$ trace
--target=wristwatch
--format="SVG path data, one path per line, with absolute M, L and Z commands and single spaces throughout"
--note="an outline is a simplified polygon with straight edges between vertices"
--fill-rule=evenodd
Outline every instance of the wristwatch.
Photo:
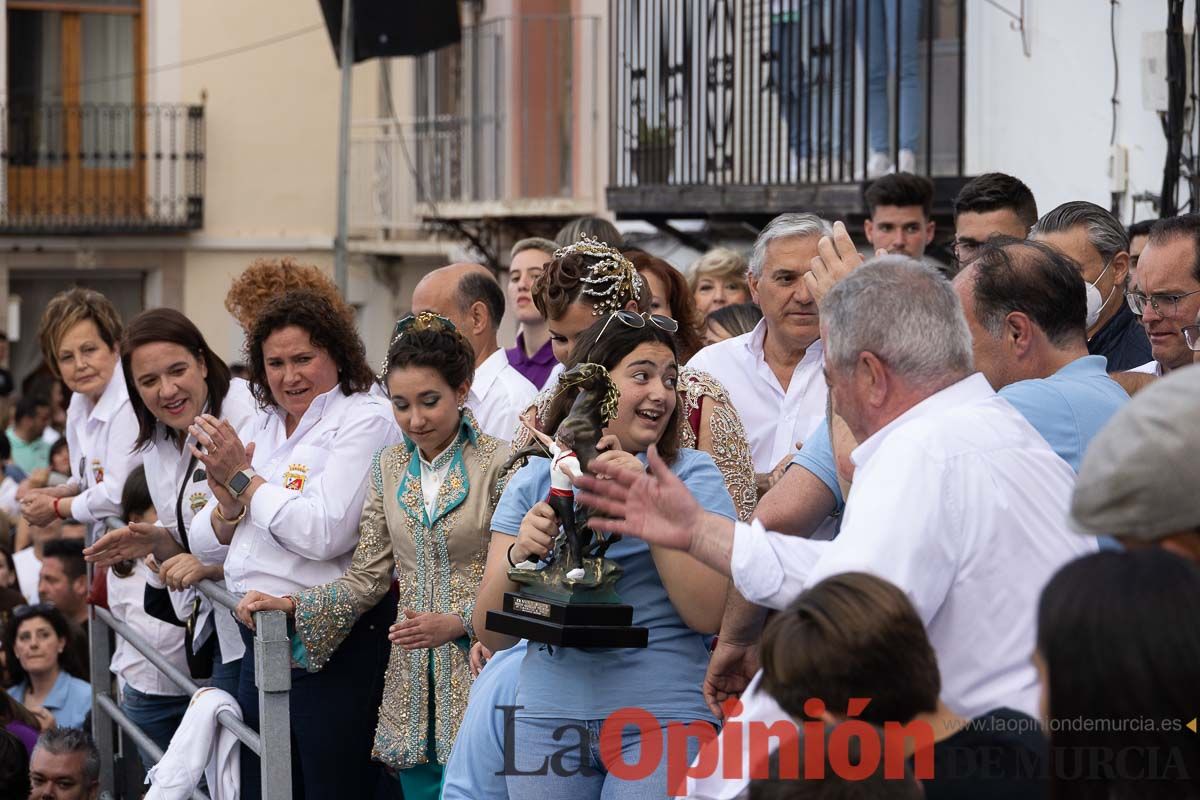
M 236 473 L 232 476 L 227 484 L 227 488 L 235 498 L 240 499 L 241 495 L 247 490 L 253 478 L 257 476 L 252 468 L 247 468 Z

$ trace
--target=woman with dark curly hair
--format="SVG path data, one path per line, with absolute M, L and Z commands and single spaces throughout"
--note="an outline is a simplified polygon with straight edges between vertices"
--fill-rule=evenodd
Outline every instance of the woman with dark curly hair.
M 346 571 L 359 538 L 359 526 L 374 454 L 381 447 L 399 442 L 402 436 L 384 400 L 367 393 L 374 377 L 366 361 L 364 346 L 350 321 L 326 298 L 311 292 L 287 292 L 260 309 L 247 344 L 250 391 L 265 411 L 240 433 L 228 422 L 203 413 L 188 430 L 197 442 L 189 448 L 204 466 L 213 497 L 193 519 L 189 533 L 192 552 L 207 564 L 223 564 L 229 590 L 240 593 L 256 590 L 286 597 L 335 580 Z M 295 785 L 304 785 L 310 797 L 370 796 L 379 772 L 369 756 L 388 651 L 382 631 L 395 617 L 395 598 L 387 597 L 362 615 L 317 673 L 294 668 L 290 695 Z M 238 697 L 248 724 L 259 723 L 252 633 L 242 630 L 245 647 Z M 246 750 L 241 758 L 243 797 L 259 796 L 259 759 Z
M 376 604 L 398 574 L 401 613 L 390 631 L 392 651 L 372 756 L 398 773 L 405 798 L 437 800 L 441 788 L 442 772 L 458 732 L 472 681 L 467 655 L 475 638 L 472 613 L 490 538 L 490 523 L 509 450 L 507 444 L 483 433 L 465 403 L 473 377 L 475 358 L 471 345 L 446 318 L 428 312 L 400 321 L 381 376 L 405 442 L 379 451 L 373 461 L 359 544 L 348 572 L 334 581 L 285 598 L 251 591 L 238 606 L 239 617 L 249 625 L 256 611 L 278 609 L 292 615 L 309 670 L 318 670 L 361 614 Z M 407 713 L 411 708 L 430 709 L 427 715 Z

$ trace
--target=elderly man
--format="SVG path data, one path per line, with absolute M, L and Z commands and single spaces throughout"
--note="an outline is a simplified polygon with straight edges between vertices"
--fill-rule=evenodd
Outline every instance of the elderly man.
M 1200 214 L 1187 214 L 1155 222 L 1146 245 L 1139 259 L 1136 287 L 1128 292 L 1129 304 L 1134 313 L 1139 314 L 1150 341 L 1153 360 L 1133 370 L 1160 376 L 1192 363 L 1192 355 L 1181 329 L 1193 323 L 1200 311 Z
M 973 179 L 964 185 L 953 201 L 955 227 L 954 254 L 960 265 L 964 265 L 974 258 L 982 244 L 995 234 L 1024 239 L 1038 218 L 1036 202 L 1031 190 L 1019 179 L 1002 173 L 987 173 Z
M 100 756 L 88 733 L 80 729 L 55 727 L 41 734 L 32 754 L 29 768 L 31 791 L 30 800 L 94 800 L 99 792 Z
M 436 269 L 422 278 L 412 294 L 412 313 L 431 311 L 448 318 L 471 344 L 475 354 L 475 373 L 467 402 L 483 431 L 492 436 L 507 440 L 518 425 L 519 415 L 529 406 L 537 392 L 533 384 L 513 368 L 498 343 L 497 334 L 505 309 L 504 295 L 495 277 L 482 265 L 459 263 Z
M 1150 344 L 1145 332 L 1126 302 L 1126 286 L 1130 265 L 1130 247 L 1125 229 L 1111 213 L 1096 204 L 1084 201 L 1073 201 L 1058 206 L 1040 219 L 1031 231 L 1031 238 L 1044 242 L 1067 255 L 1079 265 L 1087 285 L 1087 352 L 1106 357 L 1109 371 L 1117 372 L 1134 368 L 1147 362 L 1151 356 Z
M 655 545 L 684 550 L 733 578 L 738 590 L 752 603 L 782 609 L 806 587 L 837 573 L 862 570 L 893 582 L 909 595 L 927 628 L 942 670 L 945 702 L 959 714 L 973 717 L 1000 706 L 1037 714 L 1039 682 L 1028 655 L 1033 650 L 1036 606 L 1041 588 L 1062 564 L 1096 549 L 1096 543 L 1070 532 L 1066 517 L 1075 473 L 1010 404 L 997 395 L 982 375 L 974 374 L 970 333 L 953 288 L 932 269 L 907 259 L 886 257 L 859 268 L 838 283 L 822 301 L 821 333 L 826 344 L 825 370 L 835 408 L 860 444 L 854 451 L 855 480 L 840 533 L 834 541 L 816 541 L 764 531 L 760 523 L 726 523 L 708 516 L 654 453 L 649 475 L 600 470 L 612 480 L 580 479 L 581 501 L 609 516 L 590 520 L 593 528 L 635 536 Z
M 812 214 L 782 214 L 770 222 L 757 237 L 750 260 L 749 281 L 752 296 L 763 312 L 763 318 L 752 332 L 708 346 L 694 356 L 687 366 L 710 373 L 725 387 L 745 426 L 760 490 L 764 492 L 788 464 L 798 442 L 805 440 L 824 418 L 827 391 L 822 376 L 823 358 L 816 301 L 802 278 L 810 270 L 820 237 L 832 234 L 829 223 Z
M 1200 449 L 1200 366 L 1174 370 L 1169 376 L 1153 383 L 1126 405 L 1095 438 L 1080 468 L 1070 510 L 1072 523 L 1079 531 L 1097 536 L 1112 535 L 1127 548 L 1159 546 L 1200 564 L 1200 506 L 1195 499 L 1200 490 L 1200 462 L 1195 458 Z
M 520 326 L 514 347 L 506 351 L 509 363 L 538 389 L 542 389 L 559 366 L 552 347 L 547 322 L 541 315 L 532 299 L 531 287 L 544 270 L 545 264 L 553 259 L 556 244 L 548 239 L 532 237 L 517 241 L 512 247 L 507 290 L 509 302 Z

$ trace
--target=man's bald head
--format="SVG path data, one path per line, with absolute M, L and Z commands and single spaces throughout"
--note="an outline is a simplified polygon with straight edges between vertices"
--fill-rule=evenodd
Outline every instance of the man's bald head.
M 412 313 L 432 311 L 446 317 L 471 341 L 480 362 L 497 349 L 496 337 L 505 309 L 504 293 L 496 279 L 486 267 L 471 263 L 455 263 L 432 271 L 422 278 L 412 294 Z

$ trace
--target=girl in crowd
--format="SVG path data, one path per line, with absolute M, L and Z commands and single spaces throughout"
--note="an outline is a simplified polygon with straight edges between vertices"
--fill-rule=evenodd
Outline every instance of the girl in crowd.
M 722 616 L 726 580 L 685 553 L 669 553 L 630 538 L 613 543 L 606 556 L 622 568 L 614 590 L 633 608 L 633 625 L 649 628 L 649 645 L 643 649 L 548 648 L 530 643 L 521 666 L 515 736 L 511 746 L 518 770 L 528 771 L 551 756 L 565 767 L 547 774 L 508 775 L 507 788 L 512 798 L 545 797 L 599 798 L 660 797 L 666 795 L 666 764 L 642 781 L 628 782 L 610 775 L 597 757 L 596 737 L 604 720 L 619 708 L 634 706 L 647 710 L 665 726 L 671 721 L 714 720 L 700 692 L 707 661 L 704 634 L 715 632 Z M 571 361 L 598 363 L 606 368 L 620 391 L 617 413 L 605 431 L 612 444 L 598 459 L 623 469 L 644 470 L 646 450 L 654 445 L 705 508 L 732 519 L 735 511 L 720 472 L 707 454 L 681 448 L 679 432 L 684 425 L 676 384 L 678 370 L 675 340 L 668 321 L 622 310 L 605 316 L 579 337 Z M 492 542 L 473 622 L 481 642 L 493 651 L 514 645 L 514 638 L 485 630 L 486 613 L 502 607 L 503 593 L 519 589 L 508 575 L 510 565 L 547 556 L 559 523 L 545 499 L 550 486 L 550 461 L 535 457 L 509 480 L 492 522 Z M 554 431 L 575 398 L 568 389 L 551 404 L 544 427 Z M 632 764 L 642 745 L 639 735 L 627 729 L 622 735 L 622 758 Z M 565 725 L 588 742 L 566 749 L 554 734 Z
M 72 393 L 67 415 L 66 435 L 71 461 L 72 480 L 64 485 L 28 491 L 22 501 L 22 514 L 31 526 L 44 526 L 56 520 L 71 518 L 91 526 L 94 538 L 103 534 L 105 517 L 120 516 L 121 491 L 127 474 L 143 460 L 133 447 L 138 436 L 138 423 L 132 409 L 125 380 L 115 371 L 120 359 L 119 348 L 122 326 L 118 313 L 109 300 L 97 292 L 76 287 L 52 297 L 43 315 L 39 335 L 42 350 L 55 375 L 63 380 Z
M 39 719 L 19 703 L 7 692 L 2 692 L 0 696 L 0 728 L 17 737 L 25 747 L 27 755 L 32 753 L 37 739 L 40 726 Z
M 227 585 L 234 593 L 255 590 L 284 597 L 331 582 L 345 573 L 359 539 L 359 526 L 374 452 L 402 439 L 385 401 L 368 393 L 374 377 L 366 362 L 364 346 L 350 321 L 323 296 L 297 290 L 283 294 L 260 309 L 247 344 L 251 392 L 265 410 L 239 433 L 230 422 L 203 413 L 188 432 L 198 440 L 190 449 L 204 467 L 213 497 L 194 519 L 188 532 L 192 551 L 206 564 L 224 564 Z M 388 652 L 384 629 L 396 616 L 395 598 L 387 596 L 372 609 L 366 609 L 317 673 L 293 668 L 290 697 L 294 783 L 313 797 L 369 797 L 378 779 L 378 770 L 370 755 Z M 248 724 L 259 724 L 253 647 L 246 647 L 237 695 Z M 258 757 L 244 750 L 241 761 L 243 797 L 257 798 L 260 784 Z M 242 627 L 243 642 L 249 645 L 252 634 Z
M 751 332 L 762 318 L 762 311 L 757 305 L 748 302 L 731 305 L 722 305 L 709 312 L 705 319 L 704 334 L 704 346 Z
M 644 281 L 644 287 L 651 296 L 650 313 L 662 315 L 674 319 L 679 325 L 677 339 L 681 363 L 686 363 L 703 345 L 700 335 L 702 317 L 698 312 L 684 276 L 670 264 L 664 260 L 639 250 L 628 250 L 623 253 L 629 259 Z
M 190 451 L 195 442 L 188 429 L 202 413 L 228 421 L 235 430 L 242 430 L 257 416 L 257 408 L 246 381 L 232 380 L 227 366 L 211 349 L 198 329 L 187 317 L 174 309 L 160 308 L 142 312 L 129 323 L 122 344 L 122 371 L 139 428 L 135 445 L 144 457 L 148 486 L 159 524 L 135 523 L 107 534 L 85 552 L 87 559 L 105 566 L 153 554 L 161 568 L 147 578 L 153 597 L 161 598 L 164 584 L 173 590 L 172 608 L 148 606 L 158 618 L 190 620 L 193 639 L 189 641 L 193 678 L 212 678 L 215 685 L 236 696 L 243 645 L 236 622 L 225 612 L 212 613 L 211 603 L 189 587 L 202 579 L 223 580 L 222 564 L 203 564 L 191 551 L 188 532 L 196 515 L 213 496 L 198 458 Z M 202 648 L 210 632 L 208 618 L 215 623 L 216 648 Z
M 1195 733 L 1184 726 L 1200 705 L 1196 677 L 1200 672 L 1200 567 L 1162 549 L 1123 551 L 1103 551 L 1074 561 L 1061 568 L 1043 590 L 1038 611 L 1037 651 L 1033 657 L 1041 678 L 1043 715 L 1050 725 L 1051 797 L 1057 800 L 1081 798 L 1200 798 L 1200 754 Z M 1127 769 L 1095 769 L 1095 753 L 1105 754 L 1129 765 Z
M 726 248 L 713 248 L 694 263 L 688 274 L 688 283 L 694 296 L 696 306 L 701 316 L 705 316 L 720 306 L 752 302 L 747 280 L 748 262 L 744 256 Z
M 509 452 L 506 443 L 484 435 L 465 406 L 476 360 L 469 342 L 445 318 L 427 312 L 402 322 L 389 350 L 383 377 L 404 442 L 376 453 L 370 473 L 368 495 L 360 526 L 361 538 L 349 571 L 335 581 L 282 598 L 250 591 L 238 606 L 239 617 L 250 626 L 254 612 L 278 608 L 293 616 L 309 670 L 320 670 L 360 615 L 374 606 L 389 589 L 394 568 L 399 577 L 401 615 L 391 629 L 392 653 L 372 756 L 399 773 L 404 798 L 436 800 L 440 792 L 443 766 L 456 739 L 472 680 L 467 656 L 474 636 L 472 612 L 485 561 L 502 468 Z
M 5 636 L 6 658 L 9 670 L 17 683 L 7 690 L 10 696 L 39 718 L 43 731 L 57 725 L 63 727 L 82 727 L 92 704 L 90 684 L 77 677 L 81 672 L 69 646 L 71 635 L 68 620 L 49 603 L 15 608 Z
M 630 261 L 614 249 L 596 241 L 585 241 L 558 250 L 534 286 L 533 297 L 539 311 L 547 320 L 555 356 L 567 367 L 573 366 L 568 357 L 576 338 L 600 316 L 621 309 L 645 313 L 650 307 L 650 294 Z M 711 455 L 722 473 L 741 519 L 749 519 L 757 499 L 752 462 L 744 428 L 723 387 L 710 374 L 686 367 L 679 368 L 678 383 L 683 424 L 680 430 L 680 446 L 701 450 Z M 551 400 L 559 390 L 555 384 L 539 394 L 533 406 L 536 420 L 544 420 Z M 523 427 L 514 432 L 512 444 L 514 452 L 529 444 L 532 436 Z

